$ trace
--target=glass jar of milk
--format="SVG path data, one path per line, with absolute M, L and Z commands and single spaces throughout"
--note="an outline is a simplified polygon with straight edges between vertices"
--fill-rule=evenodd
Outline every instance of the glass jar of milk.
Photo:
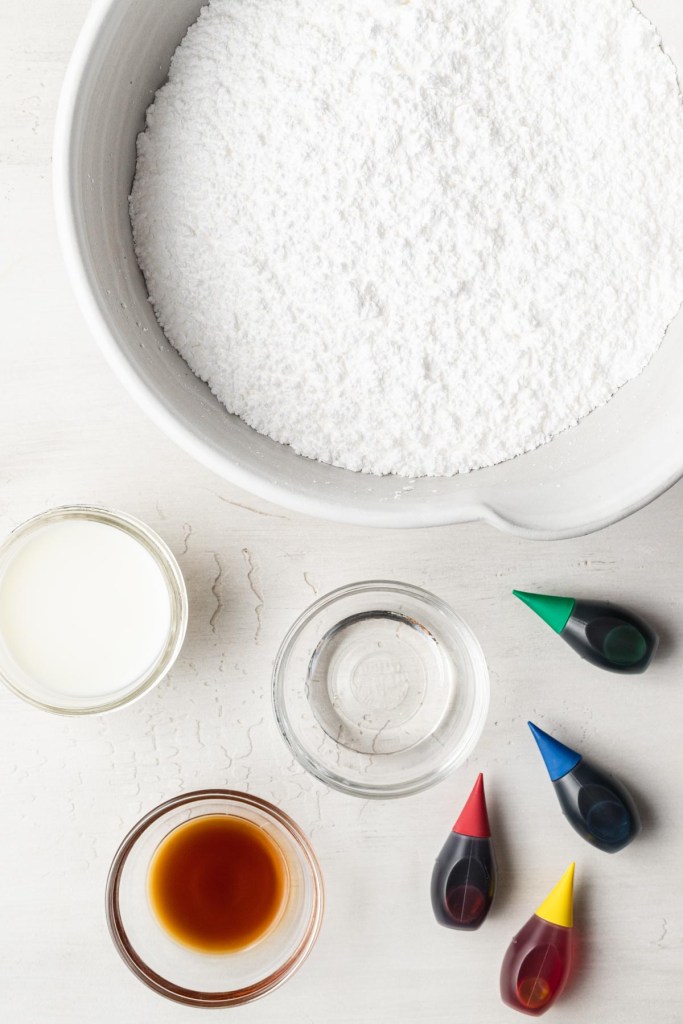
M 139 697 L 159 681 L 171 668 L 183 643 L 188 615 L 187 593 L 179 566 L 165 543 L 144 524 L 125 514 L 87 506 L 67 506 L 48 511 L 20 525 L 0 548 L 0 679 L 15 693 L 38 707 L 54 712 L 75 715 L 113 710 Z

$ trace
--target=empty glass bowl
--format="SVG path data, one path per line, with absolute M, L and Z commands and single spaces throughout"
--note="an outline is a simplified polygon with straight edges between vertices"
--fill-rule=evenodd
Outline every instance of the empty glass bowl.
M 106 889 L 106 910 L 110 934 L 126 965 L 153 990 L 181 1004 L 209 1007 L 225 1007 L 247 1003 L 277 988 L 301 966 L 317 939 L 323 915 L 323 883 L 318 863 L 304 834 L 286 814 L 268 802 L 241 792 L 225 790 L 197 791 L 168 801 L 148 813 L 125 838 L 112 863 Z M 148 895 L 148 871 L 157 846 L 177 827 L 194 818 L 219 814 L 237 815 L 264 829 L 279 849 L 287 865 L 288 889 L 285 907 L 276 925 L 256 943 L 237 952 L 217 954 L 201 953 L 177 942 L 163 929 L 153 912 Z
M 292 753 L 307 770 L 332 787 L 361 797 L 394 797 L 415 793 L 439 781 L 471 753 L 482 732 L 489 704 L 489 681 L 485 660 L 477 639 L 463 620 L 444 602 L 420 588 L 393 582 L 371 581 L 343 587 L 315 602 L 293 625 L 282 644 L 274 666 L 273 697 L 278 725 Z

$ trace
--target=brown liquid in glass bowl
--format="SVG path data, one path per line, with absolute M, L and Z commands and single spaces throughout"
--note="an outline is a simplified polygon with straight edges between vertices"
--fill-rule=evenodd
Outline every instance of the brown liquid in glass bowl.
M 256 943 L 277 923 L 285 907 L 289 882 L 286 862 L 274 840 L 258 825 L 235 815 L 217 814 L 193 819 L 179 826 L 161 842 L 151 861 L 148 878 L 148 893 L 153 912 L 166 932 L 177 941 L 199 952 L 214 954 L 238 952 Z

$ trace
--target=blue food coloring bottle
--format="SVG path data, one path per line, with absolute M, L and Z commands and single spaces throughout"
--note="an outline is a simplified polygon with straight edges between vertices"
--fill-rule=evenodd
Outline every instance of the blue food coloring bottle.
M 529 722 L 529 726 L 541 752 L 563 812 L 573 827 L 584 839 L 604 852 L 615 853 L 627 846 L 639 832 L 641 827 L 638 811 L 629 793 L 619 781 L 607 774 L 576 752 Z

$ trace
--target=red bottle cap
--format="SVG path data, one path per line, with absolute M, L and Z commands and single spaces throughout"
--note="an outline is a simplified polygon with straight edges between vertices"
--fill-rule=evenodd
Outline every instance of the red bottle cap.
M 483 774 L 480 772 L 469 797 L 460 815 L 453 828 L 453 832 L 475 838 L 490 838 L 491 834 L 486 805 L 484 789 Z

